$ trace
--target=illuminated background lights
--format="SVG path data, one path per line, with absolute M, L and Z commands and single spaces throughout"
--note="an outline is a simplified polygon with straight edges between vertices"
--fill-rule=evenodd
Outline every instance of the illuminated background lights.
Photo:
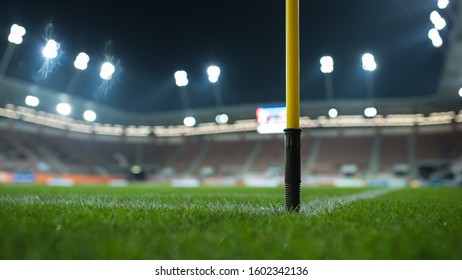
M 218 81 L 220 74 L 220 68 L 218 66 L 212 65 L 207 68 L 208 80 L 212 83 L 216 83 Z
M 113 74 L 115 71 L 115 67 L 112 63 L 108 62 L 106 62 L 102 64 L 100 73 L 100 77 L 104 80 L 109 80 L 111 79 Z
M 364 115 L 369 118 L 375 117 L 377 114 L 377 109 L 374 107 L 367 107 L 364 111 Z
M 51 59 L 56 58 L 58 53 L 59 45 L 55 40 L 51 39 L 49 40 L 48 40 L 45 46 L 42 51 L 43 56 L 48 59 Z
M 33 107 L 35 107 L 39 105 L 39 98 L 35 96 L 31 95 L 27 95 L 29 96 L 26 96 L 25 101 L 26 105 Z
M 178 70 L 180 71 L 176 71 L 174 75 L 176 85 L 179 87 L 182 87 L 187 86 L 189 81 L 188 80 L 186 71 L 182 70 Z
M 434 26 L 437 30 L 442 30 L 445 26 L 446 28 L 446 22 L 437 11 L 433 11 L 430 15 L 430 19 Z
M 72 110 L 72 109 L 69 103 L 64 102 L 60 102 L 56 107 L 56 111 L 60 114 L 66 116 L 70 114 Z
M 226 124 L 228 122 L 229 118 L 227 114 L 220 114 L 218 115 L 217 115 L 215 119 L 216 123 L 221 124 Z
M 196 121 L 194 117 L 190 116 L 186 117 L 185 117 L 183 122 L 185 126 L 189 127 L 193 127 L 196 123 Z
M 447 8 L 447 7 L 449 4 L 449 0 L 438 0 L 438 8 L 443 9 Z
M 377 66 L 375 59 L 373 55 L 369 53 L 365 53 L 362 57 L 362 67 L 365 71 L 369 71 L 371 72 L 376 70 Z
M 320 65 L 321 63 L 320 69 L 322 73 L 332 73 L 334 69 L 334 62 L 332 57 L 330 56 L 323 56 L 320 60 Z
M 11 27 L 9 36 L 8 37 L 8 41 L 10 42 L 18 45 L 22 43 L 23 41 L 23 37 L 26 33 L 26 32 L 25 28 L 16 24 L 13 24 Z
M 80 52 L 77 56 L 74 62 L 74 66 L 75 68 L 83 71 L 84 70 L 88 67 L 88 63 L 90 59 L 88 55 L 86 53 L 82 52 Z
M 432 42 L 433 46 L 437 48 L 441 47 L 443 43 L 443 41 L 437 29 L 433 28 L 428 32 L 428 37 Z
M 328 114 L 330 118 L 334 118 L 338 116 L 338 112 L 335 108 L 331 108 L 328 112 Z
M 86 110 L 83 114 L 84 119 L 87 121 L 92 122 L 96 120 L 96 116 L 97 117 L 95 112 L 91 110 Z

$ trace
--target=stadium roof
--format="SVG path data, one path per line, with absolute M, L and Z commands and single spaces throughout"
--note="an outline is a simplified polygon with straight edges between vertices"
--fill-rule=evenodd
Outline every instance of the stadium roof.
M 15 48 L 5 74 L 8 83 L 3 88 L 17 88 L 21 82 L 25 89 L 37 88 L 52 95 L 59 92 L 127 112 L 170 115 L 185 108 L 181 95 L 186 93 L 191 110 L 213 111 L 216 106 L 215 93 L 219 92 L 225 106 L 232 106 L 236 112 L 261 104 L 285 103 L 285 22 L 284 1 L 211 1 L 207 0 L 195 1 L 180 0 L 176 1 L 135 2 L 91 1 L 5 1 L 0 4 L 0 41 L 0 53 L 5 54 L 9 44 L 7 38 L 11 25 L 15 23 L 25 27 L 27 31 L 23 43 Z M 458 62 L 446 58 L 459 52 L 450 46 L 452 41 L 457 46 L 457 18 L 459 1 L 452 0 L 446 9 L 439 8 L 436 0 L 416 0 L 376 1 L 360 0 L 336 1 L 300 1 L 301 55 L 301 98 L 307 109 L 310 104 L 319 108 L 326 105 L 326 75 L 330 77 L 333 87 L 333 104 L 347 106 L 350 112 L 361 100 L 365 103 L 378 100 L 399 108 L 409 103 L 396 104 L 396 98 L 402 98 L 414 104 L 425 101 L 431 102 L 441 88 L 442 76 L 451 77 L 445 84 L 452 84 L 444 91 L 450 101 L 459 96 L 454 91 L 459 79 Z M 432 11 L 437 11 L 446 22 L 446 26 L 439 31 L 442 41 L 442 47 L 434 47 L 427 34 L 434 26 L 430 18 Z M 75 71 L 73 64 L 76 55 L 82 51 L 89 53 L 90 60 L 88 69 L 81 73 L 72 92 L 67 92 Z M 40 53 L 47 40 L 53 38 L 60 44 L 57 58 L 46 63 Z M 100 79 L 99 70 L 105 59 L 115 63 L 116 71 L 110 81 Z M 361 55 L 366 52 L 372 53 L 377 63 L 376 71 L 368 73 L 361 68 Z M 334 63 L 334 73 L 324 74 L 320 71 L 320 58 L 326 55 L 332 56 Z M 206 68 L 213 64 L 219 66 L 221 71 L 218 84 L 212 84 L 207 79 Z M 176 86 L 174 76 L 176 70 L 185 70 L 188 74 L 188 85 L 182 89 Z

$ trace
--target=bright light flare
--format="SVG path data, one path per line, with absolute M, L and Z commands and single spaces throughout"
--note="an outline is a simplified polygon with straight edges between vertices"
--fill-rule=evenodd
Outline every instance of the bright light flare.
M 449 4 L 449 0 L 438 0 L 438 8 L 443 9 L 447 8 L 447 7 Z
M 364 115 L 369 118 L 375 117 L 377 114 L 377 109 L 374 107 L 367 107 L 364 111 Z
M 433 11 L 430 15 L 430 19 L 434 26 L 437 30 L 442 30 L 445 26 L 446 28 L 446 22 L 444 18 L 436 11 Z
M 90 59 L 88 55 L 86 53 L 82 52 L 80 52 L 77 56 L 74 62 L 74 64 L 75 68 L 83 71 L 84 70 L 88 67 L 88 63 Z
M 83 114 L 84 119 L 87 121 L 91 122 L 95 121 L 97 116 L 95 112 L 91 110 L 86 110 Z
M 212 65 L 213 66 L 209 66 L 207 69 L 208 78 L 211 83 L 216 83 L 218 81 L 220 74 L 220 68 L 218 66 Z
M 362 57 L 362 67 L 365 71 L 369 71 L 371 72 L 376 70 L 377 66 L 375 59 L 373 55 L 369 53 L 365 53 Z
M 180 87 L 187 86 L 189 81 L 188 80 L 186 71 L 182 70 L 178 70 L 180 71 L 176 71 L 174 75 L 175 81 L 177 86 Z
M 323 56 L 320 60 L 321 67 L 320 68 L 321 72 L 324 73 L 332 73 L 334 69 L 334 62 L 332 57 L 330 56 Z
M 43 56 L 48 59 L 52 59 L 56 58 L 58 54 L 58 50 L 60 46 L 55 40 L 51 39 L 49 40 L 48 40 L 45 46 L 42 51 Z
M 70 104 L 65 102 L 61 102 L 63 103 L 59 103 L 56 107 L 56 111 L 60 114 L 66 116 L 70 114 L 72 110 L 72 108 Z
M 428 32 L 428 37 L 432 42 L 433 46 L 437 48 L 441 47 L 443 43 L 443 41 L 437 29 L 433 28 Z
M 221 124 L 226 124 L 228 122 L 229 118 L 227 114 L 220 114 L 218 115 L 217 115 L 215 119 L 216 123 Z
M 184 125 L 188 127 L 193 127 L 196 123 L 196 121 L 194 117 L 190 116 L 186 117 L 185 117 L 183 121 Z
M 26 33 L 26 29 L 23 27 L 16 24 L 13 24 L 11 27 L 9 36 L 8 37 L 8 41 L 10 42 L 18 45 L 22 43 L 23 41 L 23 37 Z
M 102 64 L 100 73 L 100 77 L 105 80 L 109 80 L 111 79 L 113 74 L 115 71 L 115 67 L 112 63 L 108 62 L 106 62 Z
M 26 105 L 33 107 L 35 107 L 39 105 L 39 98 L 35 96 L 31 95 L 27 95 L 29 96 L 26 96 L 25 101 Z
M 335 108 L 331 108 L 328 112 L 329 117 L 332 118 L 336 118 L 338 116 L 338 112 Z
M 462 88 L 460 88 L 458 92 L 459 96 L 462 97 Z

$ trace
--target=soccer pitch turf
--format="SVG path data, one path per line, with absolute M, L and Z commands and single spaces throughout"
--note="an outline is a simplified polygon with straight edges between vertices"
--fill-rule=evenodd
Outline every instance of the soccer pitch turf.
M 65 188 L 37 186 L 0 186 L 0 259 L 185 259 L 207 260 L 212 259 L 247 260 L 292 259 L 462 259 L 462 189 L 450 188 L 395 189 L 363 188 L 358 189 L 328 188 L 302 188 L 302 211 L 298 213 L 288 213 L 283 210 L 283 188 L 204 187 L 192 189 L 164 187 L 151 187 L 131 186 L 124 188 L 114 188 L 93 186 Z

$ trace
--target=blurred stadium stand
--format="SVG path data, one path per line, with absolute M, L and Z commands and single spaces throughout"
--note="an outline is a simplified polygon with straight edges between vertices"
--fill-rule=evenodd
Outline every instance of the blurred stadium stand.
M 87 139 L 74 138 L 65 131 L 57 131 L 51 136 L 47 131 L 37 132 L 24 131 L 14 125 L 18 121 L 14 121 L 13 127 L 0 129 L 0 170 L 10 172 L 37 172 L 58 174 L 85 174 L 114 175 L 127 178 L 132 166 L 137 165 L 144 169 L 148 181 L 158 183 L 169 183 L 172 178 L 195 178 L 217 182 L 227 177 L 226 182 L 238 184 L 247 176 L 262 178 L 283 178 L 283 138 L 279 135 L 259 135 L 254 132 L 227 135 L 230 139 L 213 137 L 209 135 L 174 138 L 153 138 L 145 137 L 131 141 L 124 136 L 99 137 L 94 135 L 86 135 Z M 437 174 L 442 178 L 453 178 L 456 174 L 450 175 L 452 164 L 462 159 L 462 128 L 460 124 L 450 124 L 421 127 L 397 128 L 389 128 L 383 131 L 372 128 L 343 128 L 313 129 L 306 131 L 302 141 L 302 176 L 308 176 L 320 178 L 331 178 L 331 184 L 335 178 L 363 178 L 383 176 L 409 179 L 414 178 L 429 179 Z

